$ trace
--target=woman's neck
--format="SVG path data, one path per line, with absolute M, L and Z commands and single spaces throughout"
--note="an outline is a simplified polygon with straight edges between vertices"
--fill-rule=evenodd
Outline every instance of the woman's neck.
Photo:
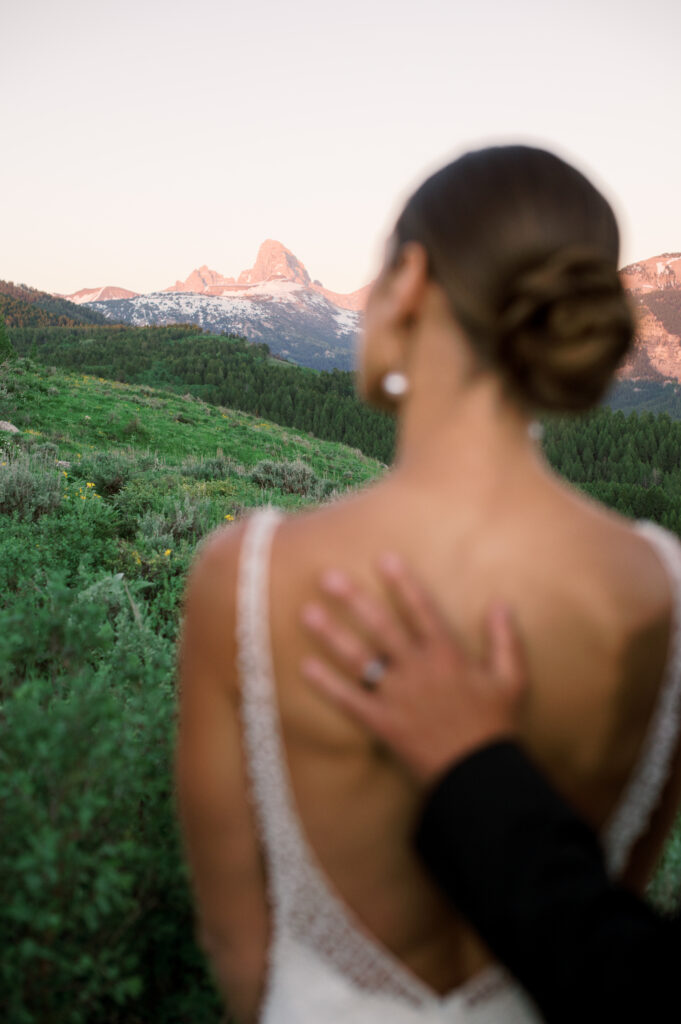
M 417 346 L 421 357 L 409 367 L 410 390 L 399 411 L 398 440 L 392 480 L 424 492 L 461 493 L 463 486 L 469 501 L 489 502 L 512 486 L 514 490 L 546 476 L 548 468 L 539 447 L 529 434 L 529 416 L 505 395 L 501 380 L 496 374 L 477 372 L 448 356 L 447 348 L 452 345 L 451 337 L 436 339 L 431 335 L 430 344 Z

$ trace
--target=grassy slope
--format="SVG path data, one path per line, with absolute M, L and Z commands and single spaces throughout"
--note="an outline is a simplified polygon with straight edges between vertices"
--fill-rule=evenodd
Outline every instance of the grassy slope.
M 322 441 L 247 414 L 206 404 L 190 396 L 181 397 L 169 391 L 125 384 L 71 373 L 52 373 L 37 364 L 28 362 L 30 370 L 22 376 L 21 397 L 0 399 L 0 418 L 9 419 L 30 439 L 58 444 L 58 459 L 77 459 L 87 451 L 125 448 L 128 452 L 155 453 L 169 466 L 178 466 L 189 457 L 214 457 L 218 451 L 249 469 L 262 459 L 283 460 L 303 459 L 320 476 L 330 479 L 340 487 L 358 485 L 378 475 L 381 464 L 357 451 L 335 442 Z M 256 503 L 259 487 L 245 487 L 244 498 L 250 494 Z M 285 504 L 297 504 L 282 495 Z
M 269 501 L 291 509 L 313 501 L 321 480 L 324 492 L 359 485 L 382 472 L 379 463 L 340 444 L 319 441 L 259 419 L 160 390 L 54 371 L 23 359 L 0 365 L 0 417 L 21 429 L 19 434 L 0 433 L 0 751 L 0 792 L 3 798 L 3 842 L 0 846 L 0 945 L 7 954 L 0 965 L 0 1003 L 17 1024 L 87 1024 L 100 1019 L 111 1023 L 216 1024 L 222 1017 L 193 938 L 191 907 L 175 829 L 170 765 L 174 708 L 175 648 L 184 580 L 201 536 L 250 507 Z M 251 470 L 259 461 L 293 462 L 304 460 L 314 471 L 313 488 L 289 494 L 251 478 Z

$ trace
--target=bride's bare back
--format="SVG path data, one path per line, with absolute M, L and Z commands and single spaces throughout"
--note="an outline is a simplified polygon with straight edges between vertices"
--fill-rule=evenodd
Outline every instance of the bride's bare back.
M 523 735 L 529 747 L 562 790 L 596 826 L 604 822 L 632 768 L 644 734 L 666 659 L 671 603 L 668 576 L 649 544 L 624 521 L 585 503 L 560 486 L 538 479 L 536 491 L 525 494 L 521 510 L 504 507 L 477 524 L 458 522 L 455 507 L 449 516 L 389 483 L 348 501 L 283 522 L 275 536 L 271 567 L 270 615 L 276 683 L 288 761 L 298 810 L 308 838 L 329 878 L 371 933 L 391 949 L 430 986 L 445 993 L 487 963 L 486 952 L 466 927 L 450 913 L 421 871 L 409 845 L 419 797 L 397 765 L 358 728 L 323 702 L 300 678 L 299 663 L 313 648 L 299 620 L 303 603 L 319 596 L 319 575 L 331 566 L 341 567 L 367 587 L 380 592 L 374 567 L 382 550 L 399 551 L 417 571 L 456 630 L 477 651 L 485 611 L 493 599 L 503 597 L 513 608 L 528 649 L 533 686 Z

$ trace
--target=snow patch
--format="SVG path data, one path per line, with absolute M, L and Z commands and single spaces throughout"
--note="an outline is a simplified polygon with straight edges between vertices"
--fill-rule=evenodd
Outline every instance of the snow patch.
M 334 319 L 339 327 L 345 331 L 350 331 L 354 332 L 358 330 L 359 324 L 359 317 L 356 312 L 347 310 L 340 310 L 334 313 Z

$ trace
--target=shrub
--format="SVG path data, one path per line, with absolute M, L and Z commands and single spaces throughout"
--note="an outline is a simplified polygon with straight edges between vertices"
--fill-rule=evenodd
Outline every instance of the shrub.
M 133 435 L 140 436 L 145 433 L 142 423 L 139 417 L 135 415 L 128 420 L 122 429 L 123 434 L 129 436 Z
M 22 452 L 15 452 L 6 461 L 6 465 L 0 465 L 0 513 L 8 514 L 15 513 L 20 517 L 32 521 L 58 508 L 61 502 L 64 488 L 63 478 L 54 465 L 47 462 L 44 457 L 37 454 Z
M 132 477 L 136 469 L 135 458 L 118 451 L 106 451 L 93 453 L 83 457 L 73 471 L 82 478 L 94 482 L 97 492 L 103 495 L 110 496 L 118 493 Z
M 208 480 L 223 479 L 229 476 L 242 476 L 246 474 L 245 468 L 230 458 L 220 454 L 214 457 L 201 459 L 193 457 L 184 460 L 181 469 L 183 475 L 199 480 L 207 481 Z
M 170 764 L 173 710 L 173 645 L 150 626 L 143 602 L 144 584 L 105 574 L 92 581 L 84 572 L 75 587 L 67 587 L 63 574 L 50 572 L 37 588 L 29 585 L 0 612 L 0 663 L 4 665 L 0 738 L 0 802 L 3 812 L 3 841 L 0 845 L 0 948 L 0 1002 L 11 1024 L 90 1024 L 95 1021 L 129 1024 L 151 1020 L 216 1024 L 219 1018 L 218 1002 L 193 939 L 190 900 L 174 821 Z
M 184 539 L 196 541 L 209 532 L 215 522 L 212 503 L 209 499 L 185 494 L 181 499 L 168 502 L 158 511 L 149 511 L 144 514 L 139 523 L 139 535 L 154 547 L 167 548 Z
M 51 442 L 43 442 L 34 446 L 33 453 L 35 455 L 54 462 L 58 455 L 58 446 Z
M 16 353 L 12 344 L 5 324 L 4 317 L 0 316 L 0 362 L 10 360 L 16 358 Z
M 257 463 L 250 474 L 250 479 L 264 489 L 269 488 L 277 488 L 284 493 L 313 497 L 318 497 L 325 484 L 317 477 L 312 468 L 301 460 L 276 462 L 265 460 Z
M 664 913 L 677 913 L 681 907 L 681 817 L 679 817 L 665 847 L 664 853 L 648 889 L 648 894 L 653 903 Z

